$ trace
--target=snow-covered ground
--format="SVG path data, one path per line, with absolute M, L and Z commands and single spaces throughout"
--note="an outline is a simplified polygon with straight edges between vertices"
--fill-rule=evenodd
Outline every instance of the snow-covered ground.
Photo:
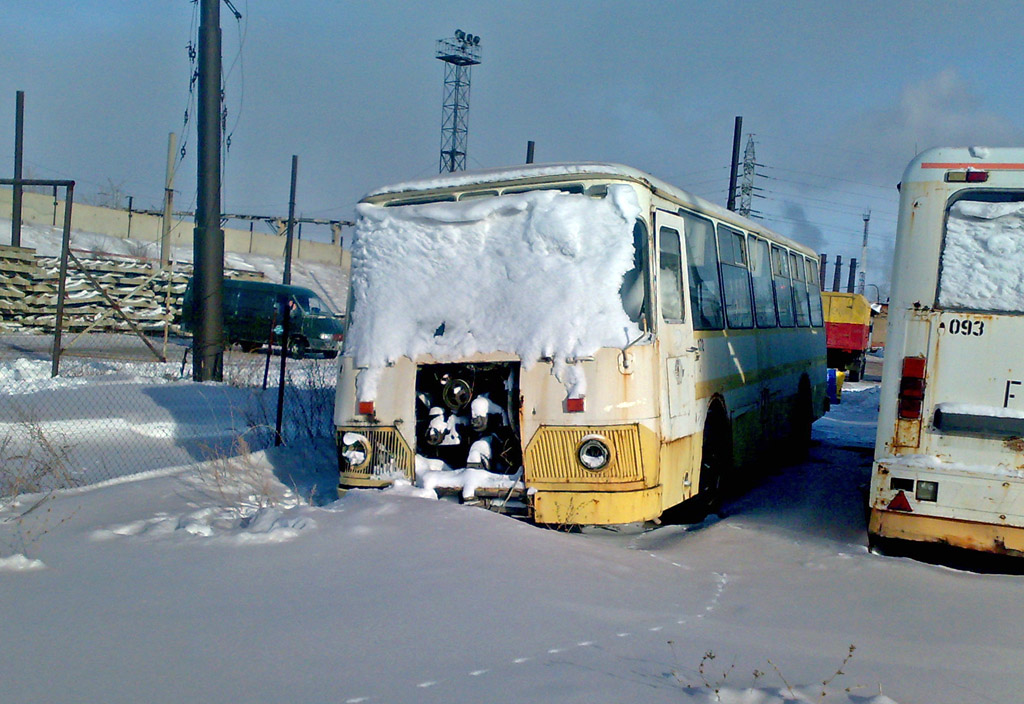
M 1024 578 L 970 573 L 867 552 L 862 489 L 868 477 L 878 385 L 848 384 L 842 403 L 815 425 L 816 444 L 808 462 L 775 472 L 726 507 L 725 516 L 700 525 L 564 534 L 474 508 L 392 492 L 356 491 L 332 501 L 337 466 L 330 442 L 294 442 L 277 449 L 162 469 L 128 480 L 8 502 L 0 515 L 0 602 L 5 605 L 0 652 L 0 702 L 81 702 L 679 702 L 757 704 L 788 701 L 942 703 L 1018 701 L 1023 684 Z M 103 380 L 91 378 L 73 387 L 83 405 Z M 211 385 L 184 384 L 181 392 L 207 393 Z

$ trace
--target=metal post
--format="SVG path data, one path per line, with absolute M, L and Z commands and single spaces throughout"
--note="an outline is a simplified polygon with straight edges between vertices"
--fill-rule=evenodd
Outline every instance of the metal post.
M 127 224 L 127 234 L 126 239 L 130 240 L 132 219 L 133 207 L 133 196 L 129 196 L 128 201 Z
M 201 17 L 199 30 L 198 75 L 198 187 L 194 237 L 194 299 L 196 324 L 193 339 L 193 378 L 197 381 L 221 381 L 223 377 L 223 263 L 224 249 L 223 232 L 220 228 L 221 202 L 220 148 L 221 142 L 220 104 L 221 94 L 221 34 L 219 20 L 220 0 L 201 0 Z
M 62 352 L 61 338 L 68 263 L 70 252 L 70 238 L 74 182 L 72 181 L 66 187 L 62 241 L 54 332 L 53 347 L 51 357 L 51 376 L 56 377 L 59 373 L 59 365 Z
M 840 291 L 841 279 L 842 255 L 836 255 L 835 266 L 833 276 L 833 282 L 832 291 L 836 292 Z
M 857 265 L 857 261 L 855 258 L 851 258 L 850 265 L 850 269 L 847 288 L 847 293 L 855 293 L 855 285 Z
M 825 290 L 826 273 L 825 269 L 827 264 L 827 254 L 823 253 L 819 255 L 819 290 Z
M 11 247 L 21 247 L 22 200 L 23 187 L 20 182 L 23 176 L 23 171 L 24 103 L 24 91 L 16 91 L 15 149 L 14 180 L 12 198 L 12 216 Z
M 534 163 L 534 158 L 535 142 L 531 140 L 528 141 L 527 150 L 526 163 L 530 164 Z
M 740 145 L 742 129 L 742 116 L 736 116 L 734 126 L 734 131 L 729 188 L 727 203 L 727 209 L 731 211 L 735 211 L 736 196 Z

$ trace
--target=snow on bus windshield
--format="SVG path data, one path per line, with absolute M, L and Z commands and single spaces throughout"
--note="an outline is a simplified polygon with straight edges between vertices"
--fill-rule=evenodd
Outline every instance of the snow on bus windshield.
M 502 352 L 516 355 L 528 366 L 547 356 L 560 368 L 571 358 L 590 355 L 603 346 L 623 347 L 641 333 L 624 311 L 619 291 L 624 274 L 633 267 L 633 224 L 640 211 L 636 195 L 629 185 L 612 185 L 603 199 L 551 190 L 529 192 L 479 200 L 390 207 L 361 203 L 352 245 L 352 302 L 345 351 L 359 367 L 369 368 L 357 380 L 360 400 L 374 399 L 379 369 L 402 356 L 432 355 L 437 361 L 454 361 L 476 353 Z
M 938 305 L 942 307 L 992 311 L 1021 311 L 1024 307 L 1024 202 L 984 202 L 964 199 L 956 202 L 950 207 L 942 255 Z

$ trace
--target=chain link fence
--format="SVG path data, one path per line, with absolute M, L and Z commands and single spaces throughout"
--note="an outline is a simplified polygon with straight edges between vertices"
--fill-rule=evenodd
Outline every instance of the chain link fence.
M 191 268 L 177 264 L 163 270 L 155 260 L 82 251 L 71 251 L 62 287 L 59 258 L 38 256 L 30 249 L 0 246 L 0 489 L 0 496 L 88 484 L 163 468 L 189 465 L 243 451 L 257 451 L 274 444 L 280 349 L 265 348 L 249 353 L 229 349 L 224 355 L 224 383 L 198 384 L 191 381 L 190 339 L 180 329 L 180 306 Z M 333 438 L 332 412 L 337 360 L 311 358 L 287 361 L 282 436 L 285 443 Z

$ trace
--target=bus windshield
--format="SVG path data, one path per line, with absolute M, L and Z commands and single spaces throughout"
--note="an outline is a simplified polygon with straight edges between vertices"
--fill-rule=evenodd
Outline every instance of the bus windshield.
M 501 352 L 518 355 L 527 366 L 543 357 L 566 361 L 594 354 L 600 347 L 624 347 L 640 335 L 639 312 L 644 304 L 625 294 L 624 283 L 648 279 L 643 257 L 634 257 L 635 226 L 640 209 L 633 187 L 613 184 L 602 198 L 547 189 L 466 201 L 385 207 L 362 202 L 352 244 L 352 307 L 345 351 L 360 366 L 380 368 L 402 356 L 413 358 L 427 353 L 439 361 L 454 361 L 473 354 Z

